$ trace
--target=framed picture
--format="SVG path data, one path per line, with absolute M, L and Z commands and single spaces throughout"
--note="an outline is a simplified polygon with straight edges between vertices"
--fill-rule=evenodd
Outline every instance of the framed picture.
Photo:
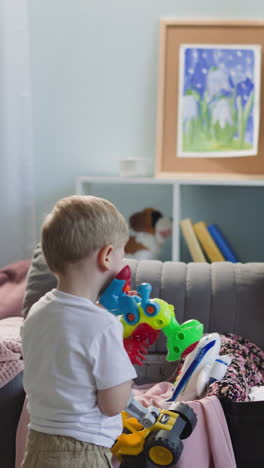
M 190 176 L 199 178 L 207 176 L 241 178 L 264 178 L 264 132 L 260 131 L 263 119 L 264 94 L 261 89 L 261 79 L 263 68 L 262 54 L 264 49 L 264 22 L 248 21 L 176 20 L 161 20 L 160 35 L 160 58 L 156 177 Z
M 179 53 L 179 91 L 177 137 L 178 146 L 177 153 L 179 157 L 216 157 L 253 156 L 257 155 L 258 146 L 260 108 L 260 79 L 261 47 L 257 45 L 250 46 L 238 45 L 208 45 L 194 44 L 192 45 L 181 45 Z

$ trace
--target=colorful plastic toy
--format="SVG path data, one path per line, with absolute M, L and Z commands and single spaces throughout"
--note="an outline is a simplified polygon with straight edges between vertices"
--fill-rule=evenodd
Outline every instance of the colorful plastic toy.
M 221 343 L 219 333 L 210 333 L 212 334 L 205 335 L 199 342 L 195 348 L 186 358 L 175 382 L 175 388 L 171 397 L 168 401 L 189 401 L 201 397 L 209 384 L 216 380 L 221 380 L 224 376 L 228 366 L 232 360 L 232 355 L 219 355 L 220 347 Z
M 167 336 L 167 361 L 175 361 L 185 356 L 193 350 L 203 334 L 203 326 L 198 320 L 189 320 L 180 325 L 175 318 L 174 307 L 166 302 L 158 298 L 150 299 L 152 287 L 149 283 L 142 283 L 136 288 L 137 295 L 129 295 L 131 273 L 130 269 L 127 265 L 109 285 L 105 290 L 101 297 L 99 302 L 111 312 L 116 315 L 121 315 L 121 321 L 124 327 L 124 345 L 130 357 L 132 363 L 142 365 L 146 353 L 148 349 L 156 340 L 161 330 Z
M 175 407 L 173 411 L 161 410 L 153 407 L 145 408 L 139 403 L 133 400 L 132 406 L 128 405 L 127 410 L 135 416 L 139 415 L 140 421 L 135 417 L 130 417 L 127 411 L 122 413 L 123 425 L 123 433 L 119 436 L 112 449 L 113 454 L 119 459 L 121 463 L 120 468 L 139 468 L 172 467 L 179 459 L 183 449 L 182 439 L 189 437 L 193 430 L 197 421 L 196 416 L 192 409 L 187 405 L 179 402 Z

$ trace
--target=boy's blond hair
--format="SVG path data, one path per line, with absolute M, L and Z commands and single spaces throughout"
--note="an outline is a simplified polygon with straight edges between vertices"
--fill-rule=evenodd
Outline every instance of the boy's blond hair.
M 128 239 L 128 227 L 124 218 L 114 205 L 110 202 L 104 199 L 92 196 L 79 196 L 75 195 L 59 200 L 46 218 L 42 226 L 42 247 L 44 255 L 50 270 L 56 273 L 64 273 L 65 267 L 68 263 L 75 263 L 88 256 L 97 249 L 111 244 L 115 248 L 124 246 Z

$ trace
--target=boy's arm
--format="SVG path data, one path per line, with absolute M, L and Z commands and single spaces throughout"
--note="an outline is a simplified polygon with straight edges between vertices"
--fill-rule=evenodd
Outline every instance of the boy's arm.
M 109 316 L 107 320 L 107 325 L 101 326 L 100 332 L 96 334 L 91 344 L 89 344 L 88 353 L 97 390 L 97 404 L 101 412 L 107 416 L 112 416 L 120 414 L 125 408 L 130 397 L 132 383 L 132 379 L 137 377 L 135 369 L 131 363 L 123 344 L 123 327 L 119 320 L 115 317 L 106 312 Z
M 98 395 L 97 393 L 98 401 L 98 405 L 101 412 L 107 416 L 114 416 L 120 414 L 125 408 L 127 404 L 130 397 L 132 383 L 132 379 L 128 381 L 123 383 L 119 385 L 106 389 L 102 390 L 98 390 Z

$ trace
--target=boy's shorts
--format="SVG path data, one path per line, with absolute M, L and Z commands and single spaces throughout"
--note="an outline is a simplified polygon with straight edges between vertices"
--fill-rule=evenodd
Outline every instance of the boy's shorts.
M 112 456 L 111 449 L 89 443 L 76 440 L 74 438 L 62 436 L 45 434 L 30 430 L 28 436 L 25 457 L 23 462 L 20 468 L 112 468 L 112 464 L 111 462 Z

